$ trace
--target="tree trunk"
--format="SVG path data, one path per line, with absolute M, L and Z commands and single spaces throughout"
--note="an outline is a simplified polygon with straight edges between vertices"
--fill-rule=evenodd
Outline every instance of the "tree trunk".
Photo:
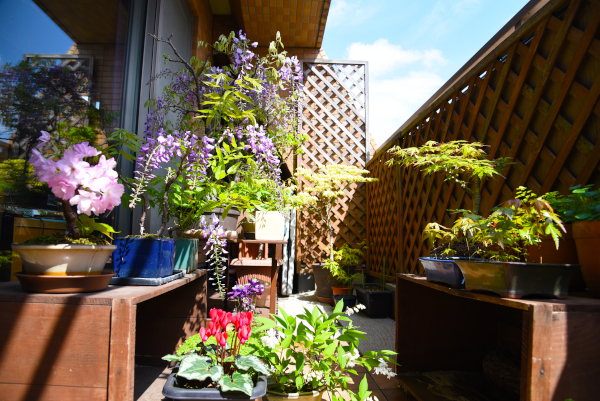
M 68 200 L 61 200 L 63 210 L 63 214 L 65 218 L 66 222 L 66 226 L 65 236 L 70 237 L 76 239 L 80 238 L 81 235 L 79 230 L 77 227 L 77 214 L 73 211 L 71 206 Z
M 473 205 L 473 213 L 477 215 L 481 214 L 480 213 L 481 195 L 481 180 L 477 177 L 475 177 L 475 186 L 476 188 L 472 195 Z

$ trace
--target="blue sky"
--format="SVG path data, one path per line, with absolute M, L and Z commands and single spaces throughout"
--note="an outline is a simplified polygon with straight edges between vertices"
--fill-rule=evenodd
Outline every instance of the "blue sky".
M 417 1 L 383 0 L 332 0 L 324 37 L 323 48 L 330 59 L 369 60 L 370 78 L 370 132 L 379 146 L 384 142 L 500 29 L 526 4 L 527 0 L 421 0 Z

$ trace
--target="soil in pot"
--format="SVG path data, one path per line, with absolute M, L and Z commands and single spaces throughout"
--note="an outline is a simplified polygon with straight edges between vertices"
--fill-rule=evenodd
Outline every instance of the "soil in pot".
M 575 241 L 579 262 L 581 265 L 581 271 L 586 284 L 589 290 L 593 293 L 595 297 L 600 297 L 600 260 L 597 253 L 600 248 L 600 221 L 580 221 L 573 223 L 573 237 Z

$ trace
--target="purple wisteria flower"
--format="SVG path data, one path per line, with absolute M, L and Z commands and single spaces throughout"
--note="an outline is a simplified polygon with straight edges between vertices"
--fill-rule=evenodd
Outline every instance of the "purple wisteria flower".
M 204 215 L 200 220 L 200 224 L 207 240 L 204 250 L 208 249 L 207 256 L 209 262 L 213 264 L 213 275 L 215 276 L 208 279 L 214 281 L 221 297 L 224 299 L 225 295 L 224 282 L 223 284 L 223 275 L 225 271 L 227 260 L 223 255 L 228 253 L 225 249 L 227 245 L 227 241 L 224 237 L 225 233 L 219 218 L 213 213 L 208 221 Z M 224 277 L 226 281 L 229 277 Z
M 238 284 L 233 287 L 231 292 L 227 293 L 229 296 L 229 300 L 237 301 L 236 312 L 242 312 L 255 311 L 256 297 L 261 296 L 264 291 L 264 285 L 257 279 L 251 278 L 248 284 L 242 285 Z

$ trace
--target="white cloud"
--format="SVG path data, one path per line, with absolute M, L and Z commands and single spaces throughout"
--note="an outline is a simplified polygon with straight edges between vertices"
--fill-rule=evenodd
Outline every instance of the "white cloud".
M 359 42 L 353 43 L 347 48 L 348 58 L 351 60 L 365 60 L 369 61 L 369 72 L 371 77 L 375 77 L 392 72 L 397 69 L 417 62 L 421 62 L 427 67 L 434 67 L 448 63 L 439 50 L 435 49 L 422 51 L 409 49 L 405 51 L 401 46 L 392 44 L 385 38 L 381 38 L 370 44 L 366 44 Z
M 405 75 L 392 79 L 371 79 L 369 84 L 370 94 L 369 100 L 370 116 L 370 131 L 378 146 L 382 145 L 391 135 L 441 87 L 445 81 L 435 73 L 424 71 L 412 71 Z
M 327 23 L 332 26 L 349 25 L 358 25 L 364 22 L 373 16 L 378 9 L 374 6 L 372 0 L 367 5 L 363 6 L 361 1 L 350 1 L 350 5 L 346 0 L 333 0 L 328 14 Z
M 370 44 L 358 42 L 350 45 L 347 49 L 348 60 L 365 60 L 369 62 L 369 85 L 370 131 L 378 146 L 382 144 L 446 82 L 435 72 L 438 67 L 447 63 L 440 50 L 434 49 L 421 50 L 411 49 L 403 49 L 400 45 L 391 44 L 386 38 L 381 38 Z

